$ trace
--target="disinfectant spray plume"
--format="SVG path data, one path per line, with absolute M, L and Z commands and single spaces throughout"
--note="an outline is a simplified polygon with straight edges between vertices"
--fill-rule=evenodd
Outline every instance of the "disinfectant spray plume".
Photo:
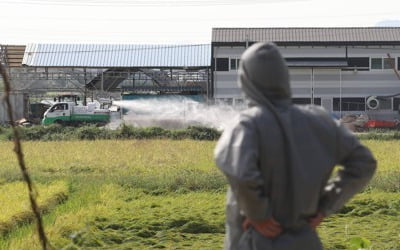
M 177 128 L 182 128 L 193 125 L 212 127 L 221 130 L 225 128 L 238 113 L 240 110 L 227 105 L 209 105 L 194 101 L 190 98 L 180 97 L 181 98 L 159 99 L 143 99 L 133 100 L 115 101 L 114 104 L 119 106 L 126 111 L 122 121 L 128 124 L 142 127 L 157 126 L 170 129 Z

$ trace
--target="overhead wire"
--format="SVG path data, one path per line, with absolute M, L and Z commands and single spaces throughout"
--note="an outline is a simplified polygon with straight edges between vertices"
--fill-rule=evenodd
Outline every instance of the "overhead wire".
M 80 53 L 101 53 L 135 51 L 143 51 L 169 49 L 192 48 L 209 47 L 211 46 L 211 43 L 196 44 L 184 44 L 172 45 L 150 44 L 81 44 L 74 44 L 52 43 L 45 43 L 41 44 L 36 42 L 36 45 L 51 46 L 95 46 L 114 46 L 118 47 L 135 46 L 139 46 L 132 48 L 101 48 L 97 49 L 75 50 L 39 50 L 35 47 L 33 47 L 33 50 L 25 50 L 24 54 L 57 54 Z M 396 51 L 400 50 L 399 45 L 387 45 L 387 47 L 368 47 L 364 46 L 359 49 L 376 50 L 392 50 Z M 355 46 L 349 45 L 330 45 L 320 45 L 326 47 L 343 47 L 343 49 L 346 47 L 352 49 L 358 49 L 356 45 Z M 249 41 L 253 43 L 258 41 Z M 279 41 L 275 41 L 275 42 L 279 44 Z M 351 41 L 348 42 L 351 43 Z
M 59 1 L 43 0 L 3 0 L 2 3 L 11 4 L 38 5 L 47 5 L 76 6 L 107 6 L 114 7 L 122 6 L 145 7 L 167 7 L 190 6 L 208 6 L 231 5 L 238 5 L 261 4 L 273 3 L 292 2 L 304 2 L 310 0 L 272 0 L 268 1 L 262 0 L 249 0 L 245 1 L 241 0 L 191 0 L 187 1 L 177 0 L 171 1 L 149 0 L 123 1 L 119 0 L 120 1 L 92 1 L 88 0 L 82 1 L 67 1 L 63 0 Z
M 236 17 L 212 17 L 206 16 L 189 19 L 187 17 L 183 16 L 149 17 L 136 17 L 138 16 L 113 18 L 107 17 L 93 17 L 81 16 L 75 17 L 74 15 L 74 21 L 77 18 L 84 21 L 93 21 L 116 22 L 139 21 L 182 21 L 183 18 L 187 22 L 217 21 L 233 21 L 239 19 Z M 347 14 L 321 15 L 296 16 L 286 17 L 252 17 L 251 20 L 304 20 L 312 18 L 332 18 L 355 17 L 361 17 L 377 15 L 388 15 L 397 13 L 397 11 L 385 11 L 383 12 L 375 12 Z M 47 17 L 38 15 L 38 16 L 35 15 L 27 16 L 26 15 L 21 18 L 29 18 L 27 19 L 35 18 L 35 20 L 59 20 L 71 21 L 71 17 L 51 16 Z M 2 15 L 1 18 L 14 18 L 14 15 Z

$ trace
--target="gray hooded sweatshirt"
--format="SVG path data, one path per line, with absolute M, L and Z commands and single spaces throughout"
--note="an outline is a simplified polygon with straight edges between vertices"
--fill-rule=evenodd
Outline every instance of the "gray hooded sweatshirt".
M 365 186 L 373 175 L 376 168 L 376 162 L 371 152 L 358 141 L 355 136 L 336 121 L 321 107 L 310 105 L 292 105 L 288 69 L 285 62 L 276 46 L 270 43 L 258 43 L 247 49 L 241 58 L 239 70 L 239 84 L 250 102 L 250 108 L 242 112 L 223 133 L 215 149 L 215 159 L 217 165 L 227 178 L 230 186 L 227 197 L 225 249 L 285 249 L 323 249 L 315 231 L 308 225 L 308 219 L 321 212 L 327 216 L 341 208 L 348 200 Z M 244 232 L 241 227 L 245 217 L 255 220 L 264 220 L 272 217 L 280 223 L 284 232 L 274 240 L 264 237 L 252 228 Z M 330 178 L 335 165 L 342 165 L 335 179 Z

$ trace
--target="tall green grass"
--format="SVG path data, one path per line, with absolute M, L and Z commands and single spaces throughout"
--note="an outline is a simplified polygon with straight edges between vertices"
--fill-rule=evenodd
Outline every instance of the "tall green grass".
M 224 226 L 225 214 L 224 204 L 225 194 L 220 192 L 200 192 L 180 193 L 172 192 L 161 194 L 151 194 L 142 189 L 123 187 L 110 183 L 102 183 L 88 180 L 85 184 L 80 184 L 75 195 L 52 214 L 50 219 L 45 216 L 46 228 L 51 244 L 58 249 L 151 249 L 155 248 L 178 249 L 221 249 L 225 230 Z M 371 249 L 395 249 L 399 248 L 398 231 L 400 223 L 397 219 L 400 214 L 400 193 L 371 192 L 358 195 L 337 214 L 325 219 L 318 230 L 324 245 L 324 249 L 350 249 L 355 239 L 360 238 L 370 242 Z M 4 249 L 40 249 L 40 245 L 35 236 L 35 232 L 26 232 L 3 242 Z M 98 185 L 96 189 L 89 191 L 94 184 Z M 0 249 L 2 245 L 0 240 Z
M 74 207 L 55 218 L 47 225 L 46 230 L 53 246 L 58 249 L 138 249 L 161 248 L 187 248 L 192 247 L 196 249 L 203 248 L 212 249 L 221 247 L 224 228 L 223 194 L 198 192 L 183 194 L 149 195 L 138 189 L 123 188 L 114 184 L 104 184 L 90 195 L 91 202 L 84 204 L 74 204 Z M 40 246 L 33 233 L 22 238 L 16 238 L 9 241 L 7 247 L 11 249 L 40 249 Z M 85 190 L 86 195 L 81 198 L 86 198 L 90 194 Z
M 44 216 L 46 231 L 54 247 L 69 249 L 148 249 L 152 248 L 181 249 L 221 249 L 223 240 L 225 211 L 224 206 L 226 181 L 213 162 L 213 151 L 216 141 L 160 139 L 141 140 L 26 141 L 23 144 L 27 165 L 36 183 L 50 183 L 56 180 L 61 180 L 68 184 L 69 199 Z M 396 150 L 400 145 L 400 141 L 363 140 L 364 144 L 371 148 L 378 160 L 378 169 L 376 175 L 365 192 L 358 196 L 337 214 L 327 219 L 319 230 L 326 249 L 349 249 L 358 238 L 370 241 L 372 249 L 397 249 L 399 245 L 398 234 L 400 210 L 399 203 L 400 198 L 399 175 L 400 157 Z M 0 239 L 0 249 L 39 249 L 38 241 L 33 226 L 25 225 L 12 230 L 7 236 Z M 19 179 L 19 172 L 11 141 L 0 141 L 0 187 Z
M 119 183 L 128 183 L 131 187 L 171 190 L 184 186 L 190 190 L 211 189 L 220 189 L 225 187 L 225 179 L 217 169 L 213 160 L 213 150 L 215 146 L 215 141 L 169 140 L 156 139 L 158 140 L 132 140 L 56 141 L 49 142 L 35 141 L 28 141 L 23 143 L 26 160 L 31 174 L 36 177 L 51 179 L 57 177 L 63 178 L 70 176 L 106 176 L 114 179 Z M 400 156 L 395 149 L 400 148 L 400 141 L 389 141 L 363 140 L 364 144 L 370 147 L 378 161 L 378 169 L 375 177 L 369 185 L 369 189 L 376 189 L 389 192 L 400 191 Z M 13 146 L 12 142 L 0 142 L 0 183 L 18 180 L 20 176 L 15 157 L 12 150 Z
M 399 236 L 400 220 L 398 220 L 400 213 L 400 192 L 392 193 L 375 191 L 370 193 L 363 193 L 358 195 L 337 214 L 325 219 L 318 230 L 324 244 L 324 249 L 359 249 L 359 247 L 353 248 L 351 246 L 354 239 L 360 238 L 370 242 L 370 246 L 366 249 L 400 249 L 400 240 Z

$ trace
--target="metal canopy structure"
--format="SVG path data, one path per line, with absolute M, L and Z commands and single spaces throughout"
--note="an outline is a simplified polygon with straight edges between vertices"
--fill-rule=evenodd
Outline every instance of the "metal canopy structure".
M 70 82 L 69 86 L 66 91 L 76 88 L 82 91 L 90 90 L 100 92 L 129 91 L 135 93 L 157 92 L 161 94 L 177 93 L 210 95 L 208 90 L 211 85 L 210 69 L 211 65 L 211 44 L 168 45 L 98 44 L 28 44 L 26 48 L 21 65 L 23 70 L 10 71 L 11 78 L 18 81 L 32 81 L 24 87 L 28 91 L 46 91 L 39 83 L 44 81 L 61 82 Z M 57 91 L 62 91 L 63 87 L 59 87 Z M 54 89 L 54 86 L 49 86 L 49 89 Z
M 175 45 L 132 45 L 128 44 L 124 45 L 90 44 L 29 44 L 26 49 L 22 64 L 26 66 L 35 67 L 73 67 L 96 68 L 192 68 L 203 68 L 210 67 L 211 49 L 211 44 Z

